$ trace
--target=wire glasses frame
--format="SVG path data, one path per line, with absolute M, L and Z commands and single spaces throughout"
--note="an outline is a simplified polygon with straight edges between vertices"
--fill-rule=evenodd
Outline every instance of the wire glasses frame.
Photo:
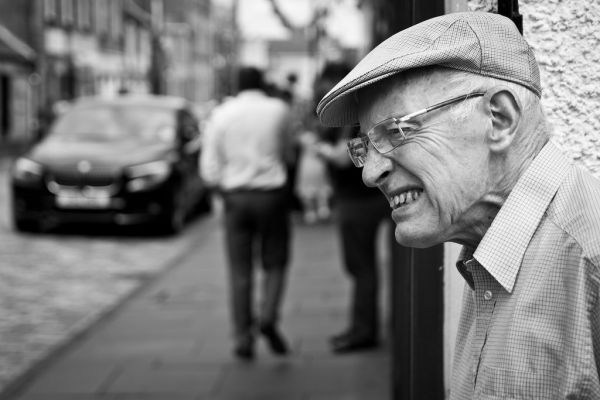
M 483 96 L 486 92 L 472 92 L 468 94 L 455 97 L 400 117 L 393 116 L 378 123 L 371 129 L 366 134 L 348 141 L 347 148 L 350 157 L 356 167 L 362 167 L 365 163 L 368 150 L 369 141 L 373 146 L 381 155 L 389 152 L 400 146 L 405 142 L 407 135 L 400 124 L 408 121 L 411 119 L 437 109 L 471 98 Z

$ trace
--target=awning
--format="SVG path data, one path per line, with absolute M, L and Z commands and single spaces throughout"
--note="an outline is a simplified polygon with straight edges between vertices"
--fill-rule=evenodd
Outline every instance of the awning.
M 3 25 L 0 25 L 0 61 L 10 61 L 30 64 L 34 62 L 36 57 L 36 51 L 25 42 L 19 38 Z

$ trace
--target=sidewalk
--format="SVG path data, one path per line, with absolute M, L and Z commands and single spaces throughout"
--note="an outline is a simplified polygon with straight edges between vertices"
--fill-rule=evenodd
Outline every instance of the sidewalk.
M 385 400 L 389 398 L 389 370 L 388 343 L 378 351 L 335 356 L 329 351 L 327 338 L 344 327 L 349 287 L 339 265 L 337 238 L 333 225 L 295 226 L 293 261 L 281 328 L 292 344 L 293 353 L 286 358 L 278 358 L 270 354 L 263 341 L 258 342 L 256 362 L 240 363 L 231 357 L 230 327 L 227 300 L 228 296 L 220 227 L 216 218 L 205 219 L 196 247 L 180 264 L 142 291 L 119 310 L 38 372 L 11 400 L 89 400 L 94 399 L 181 400 Z

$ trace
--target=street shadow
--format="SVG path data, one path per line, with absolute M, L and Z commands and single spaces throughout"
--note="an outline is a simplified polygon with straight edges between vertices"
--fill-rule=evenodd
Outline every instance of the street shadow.
M 189 218 L 182 230 L 176 233 L 170 232 L 155 224 L 146 224 L 126 225 L 91 223 L 65 223 L 47 226 L 39 232 L 29 234 L 39 235 L 50 234 L 60 236 L 110 237 L 137 238 L 175 238 L 186 233 L 191 227 L 210 216 L 210 213 L 201 213 L 203 214 L 194 215 Z

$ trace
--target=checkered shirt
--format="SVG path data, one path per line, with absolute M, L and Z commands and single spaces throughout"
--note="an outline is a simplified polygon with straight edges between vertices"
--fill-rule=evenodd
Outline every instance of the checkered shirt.
M 600 271 L 600 183 L 588 172 L 570 163 L 552 143 L 548 143 L 519 180 L 476 250 L 464 248 L 456 265 L 466 281 L 455 350 L 450 399 L 600 399 L 600 383 L 598 372 L 600 357 L 600 309 L 599 305 Z

